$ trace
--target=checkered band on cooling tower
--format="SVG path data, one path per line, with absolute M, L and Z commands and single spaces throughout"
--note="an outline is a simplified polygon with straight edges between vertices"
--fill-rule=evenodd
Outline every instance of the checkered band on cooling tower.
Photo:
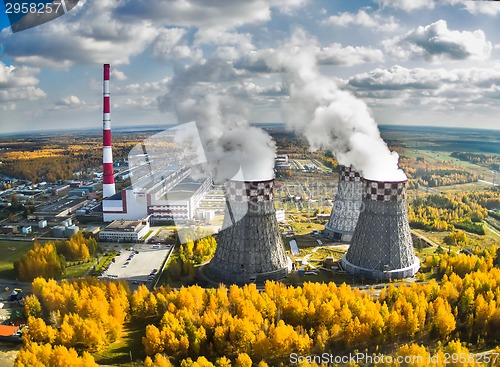
M 351 167 L 341 166 L 340 179 L 340 181 L 351 181 L 358 182 L 362 180 L 360 173 L 353 170 Z
M 264 202 L 273 200 L 273 192 L 274 180 L 270 180 L 266 181 L 231 181 L 227 182 L 226 187 L 226 194 L 227 198 L 231 201 L 242 202 Z
M 407 181 L 393 182 L 382 182 L 366 180 L 365 193 L 368 200 L 388 202 L 391 201 L 401 201 L 406 199 L 406 185 Z

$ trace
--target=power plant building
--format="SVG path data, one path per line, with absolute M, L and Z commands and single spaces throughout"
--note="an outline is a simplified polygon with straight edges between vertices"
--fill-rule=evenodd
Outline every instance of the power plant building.
M 103 200 L 103 220 L 107 222 L 118 220 L 139 220 L 150 215 L 150 221 L 155 223 L 162 222 L 182 222 L 194 219 L 196 211 L 201 201 L 212 186 L 212 178 L 206 178 L 195 180 L 190 177 L 191 172 L 189 168 L 182 167 L 175 170 L 171 169 L 157 172 L 145 177 L 134 184 L 109 198 Z
M 393 182 L 379 182 L 365 179 L 363 202 L 364 210 L 360 213 L 357 225 L 353 235 L 348 252 L 343 256 L 341 262 L 344 269 L 354 274 L 376 279 L 396 279 L 414 276 L 420 267 L 420 262 L 414 251 L 408 219 L 408 211 L 406 197 L 406 187 L 407 181 Z
M 253 182 L 229 181 L 226 185 L 226 205 L 222 229 L 217 236 L 217 246 L 215 254 L 208 267 L 209 274 L 218 281 L 241 284 L 269 280 L 276 280 L 286 277 L 291 268 L 291 260 L 286 256 L 278 226 L 273 199 L 273 192 L 274 180 Z
M 355 229 L 363 203 L 362 201 L 363 195 L 364 184 L 360 174 L 349 167 L 344 166 L 340 166 L 338 189 L 335 199 L 330 217 L 323 232 L 325 236 L 335 241 L 350 241 Z

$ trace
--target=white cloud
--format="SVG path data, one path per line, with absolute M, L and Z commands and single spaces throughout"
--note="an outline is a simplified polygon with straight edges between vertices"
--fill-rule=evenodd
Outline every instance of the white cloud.
M 3 102 L 13 101 L 30 100 L 36 100 L 47 96 L 45 92 L 38 88 L 31 86 L 26 87 L 14 88 L 0 90 L 0 101 Z
M 464 4 L 466 10 L 473 14 L 482 14 L 492 16 L 494 16 L 500 13 L 500 4 L 495 1 L 471 1 L 460 0 L 456 1 L 452 1 L 452 3 L 456 2 Z
M 368 14 L 365 10 L 361 9 L 356 13 L 343 12 L 338 15 L 331 16 L 322 23 L 346 27 L 352 25 L 389 32 L 396 31 L 399 27 L 398 21 L 392 16 L 383 16 L 379 13 Z
M 158 108 L 158 103 L 156 99 L 156 98 L 142 96 L 133 99 L 129 98 L 128 97 L 124 103 L 124 105 L 142 109 L 152 109 L 157 110 Z
M 8 88 L 21 87 L 32 86 L 37 85 L 39 81 L 33 74 L 38 73 L 39 69 L 30 68 L 26 67 L 16 67 L 12 65 L 8 66 L 1 61 L 0 62 L 0 88 Z
M 12 111 L 16 109 L 16 104 L 13 102 L 5 102 L 7 103 L 2 103 L 0 106 L 0 110 L 5 111 Z
M 187 33 L 187 30 L 183 28 L 162 28 L 153 44 L 153 56 L 168 61 L 180 59 L 185 59 L 200 60 L 203 56 L 203 51 L 198 47 L 191 47 L 186 44 L 185 37 Z
M 116 68 L 113 68 L 111 72 L 111 78 L 116 80 L 121 81 L 127 80 L 127 77 L 125 73 L 121 71 Z
M 389 7 L 401 9 L 409 12 L 418 9 L 433 9 L 435 4 L 435 0 L 375 0 L 381 7 Z
M 130 57 L 141 53 L 150 45 L 157 35 L 158 30 L 152 26 L 150 21 L 140 20 L 133 22 L 121 22 L 112 16 L 112 9 L 118 4 L 119 0 L 102 0 L 97 2 L 87 2 L 80 8 L 72 10 L 71 15 L 62 17 L 36 28 L 17 33 L 13 36 L 7 28 L 0 33 L 0 42 L 2 43 L 4 56 L 26 64 L 56 68 L 67 68 L 75 63 L 101 63 L 108 62 L 116 64 L 129 63 Z
M 372 47 L 356 46 L 344 46 L 338 43 L 334 43 L 327 46 L 320 46 L 315 40 L 314 43 L 310 44 L 309 51 L 311 57 L 319 64 L 324 65 L 353 66 L 368 63 L 380 62 L 384 60 L 384 56 L 381 50 Z M 235 66 L 240 69 L 244 69 L 253 72 L 276 72 L 270 68 L 269 63 L 274 59 L 287 58 L 279 50 L 270 48 L 251 51 L 235 62 Z M 287 62 L 287 59 L 278 61 L 282 64 Z M 294 60 L 288 60 L 288 62 L 294 62 Z
M 492 16 L 494 16 L 500 13 L 500 5 L 494 0 L 375 0 L 382 8 L 389 7 L 403 10 L 409 12 L 420 9 L 433 9 L 437 6 L 450 5 L 460 7 L 472 14 L 482 14 Z
M 78 97 L 73 95 L 62 98 L 55 103 L 57 106 L 66 107 L 70 107 L 68 108 L 80 106 L 86 104 L 86 103 Z
M 85 101 L 80 99 L 79 97 L 72 95 L 70 95 L 57 100 L 51 108 L 47 109 L 47 111 L 55 111 L 70 110 L 79 109 L 86 106 L 87 105 Z
M 478 104 L 494 108 L 498 107 L 498 98 L 500 94 L 500 64 L 495 64 L 490 68 L 460 68 L 449 70 L 441 68 L 435 69 L 428 69 L 418 68 L 410 69 L 397 65 L 387 69 L 378 68 L 370 72 L 356 75 L 347 80 L 347 86 L 361 98 L 369 100 L 371 105 L 383 106 L 387 107 L 396 105 L 403 106 L 412 111 L 417 106 L 424 106 L 428 109 L 439 110 L 451 109 L 476 108 Z
M 385 50 L 393 55 L 402 59 L 421 57 L 428 61 L 439 61 L 447 59 L 457 60 L 472 59 L 485 60 L 489 59 L 492 48 L 491 42 L 487 41 L 483 30 L 477 30 L 473 32 L 463 31 L 462 32 L 448 29 L 446 20 L 440 20 L 427 26 L 420 26 L 416 29 L 411 31 L 402 37 L 397 37 L 383 42 Z
M 46 97 L 46 93 L 41 89 L 36 87 L 40 81 L 35 76 L 39 71 L 39 69 L 22 66 L 23 67 L 16 67 L 12 65 L 7 65 L 0 61 L 0 101 L 5 104 L 3 110 L 13 110 L 16 106 L 14 102 L 24 100 L 35 100 L 41 98 Z
M 201 0 L 126 0 L 119 3 L 115 14 L 124 19 L 147 19 L 164 24 L 168 24 L 205 29 L 211 29 L 230 30 L 242 25 L 262 22 L 270 19 L 272 7 L 286 13 L 305 5 L 306 1 L 300 0 L 272 0 L 268 1 L 256 0 L 235 1 L 231 0 L 221 0 L 208 2 Z
M 335 43 L 328 46 L 317 49 L 317 61 L 319 64 L 332 65 L 341 65 L 352 66 L 366 63 L 379 62 L 384 61 L 383 53 L 379 50 L 374 48 L 361 46 L 357 47 L 349 46 L 343 47 L 341 44 Z
M 157 93 L 158 92 L 164 93 L 168 90 L 168 86 L 170 82 L 171 78 L 167 77 L 157 82 L 149 82 L 140 84 L 136 83 L 129 84 L 124 87 L 117 87 L 113 94 L 120 95 L 124 95 L 143 94 L 153 92 Z
M 16 33 L 14 37 L 10 30 L 4 29 L 0 34 L 0 39 L 4 56 L 28 65 L 44 66 L 52 68 L 67 69 L 73 64 L 98 63 L 127 64 L 133 56 L 140 55 L 151 46 L 155 56 L 164 59 L 185 59 L 200 60 L 203 56 L 200 46 L 207 43 L 222 46 L 227 43 L 239 50 L 247 50 L 253 48 L 250 35 L 233 32 L 236 27 L 264 22 L 271 19 L 272 10 L 289 12 L 304 5 L 307 1 L 299 0 L 272 0 L 268 1 L 256 0 L 247 0 L 243 2 L 236 2 L 229 0 L 220 0 L 209 3 L 199 0 L 101 0 L 85 2 L 82 6 L 72 10 L 68 15 L 47 23 L 40 27 Z M 185 39 L 186 29 L 181 27 L 193 28 L 196 45 L 191 48 L 191 39 Z M 167 25 L 174 28 L 163 28 Z

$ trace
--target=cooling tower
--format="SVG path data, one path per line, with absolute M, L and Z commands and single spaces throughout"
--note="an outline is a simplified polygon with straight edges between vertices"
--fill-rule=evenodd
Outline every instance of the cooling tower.
M 104 69 L 103 82 L 103 198 L 112 197 L 115 193 L 114 173 L 113 164 L 111 131 L 110 112 L 110 94 L 109 90 L 110 70 L 110 64 L 104 64 L 103 69 Z
M 406 181 L 394 182 L 379 182 L 365 179 L 363 198 L 363 209 L 360 214 L 349 249 L 342 259 L 342 266 L 351 273 L 377 279 L 395 279 L 414 276 L 418 270 L 420 265 L 419 259 L 415 257 L 408 219 L 408 214 L 406 196 Z
M 273 190 L 274 180 L 254 182 L 230 181 L 226 184 L 226 205 L 222 230 L 218 233 L 217 242 L 217 247 L 214 257 L 210 263 L 208 269 L 212 277 L 220 281 L 239 284 L 284 278 L 291 269 L 291 262 L 285 253 L 276 218 L 273 197 Z
M 359 173 L 346 166 L 340 166 L 338 188 L 331 215 L 323 233 L 327 237 L 335 241 L 350 241 L 356 226 L 362 205 L 363 187 L 363 182 Z

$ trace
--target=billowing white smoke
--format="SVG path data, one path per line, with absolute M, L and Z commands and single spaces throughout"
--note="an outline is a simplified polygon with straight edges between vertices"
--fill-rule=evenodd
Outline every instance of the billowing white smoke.
M 366 178 L 378 181 L 397 181 L 406 180 L 406 176 L 403 171 L 398 168 L 398 153 L 390 151 L 381 137 L 376 123 L 371 115 L 367 105 L 348 91 L 340 90 L 335 81 L 320 74 L 316 64 L 315 51 L 317 47 L 315 40 L 310 38 L 301 30 L 297 30 L 293 34 L 289 43 L 276 50 L 262 52 L 261 56 L 271 69 L 284 71 L 284 77 L 289 89 L 290 98 L 287 105 L 284 109 L 285 119 L 294 130 L 307 138 L 312 150 L 325 149 L 332 151 L 341 165 L 351 166 Z
M 274 159 L 276 155 L 276 146 L 271 137 L 264 130 L 248 125 L 249 108 L 241 98 L 221 93 L 221 89 L 215 90 L 211 89 L 205 81 L 216 83 L 222 80 L 212 79 L 210 75 L 217 75 L 231 76 L 234 69 L 229 64 L 209 61 L 204 74 L 200 79 L 193 80 L 193 74 L 188 71 L 181 72 L 178 78 L 174 78 L 169 95 L 158 98 L 160 108 L 165 109 L 173 107 L 176 111 L 178 122 L 183 123 L 195 120 L 208 163 L 208 170 L 216 182 L 223 182 L 229 179 L 245 181 L 253 181 L 268 180 L 274 178 Z M 190 83 L 186 84 L 187 79 Z

